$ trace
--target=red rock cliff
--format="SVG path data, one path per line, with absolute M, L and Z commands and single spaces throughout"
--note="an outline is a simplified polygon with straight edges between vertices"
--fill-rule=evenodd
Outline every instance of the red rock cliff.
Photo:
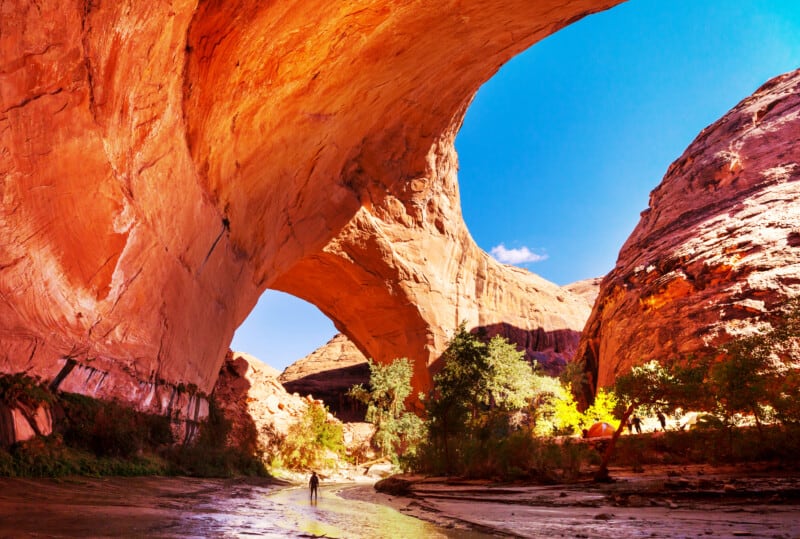
M 703 130 L 682 156 L 671 165 L 660 185 L 652 192 L 648 209 L 644 211 L 638 225 L 621 250 L 615 269 L 602 281 L 601 290 L 580 345 L 578 360 L 584 362 L 588 372 L 599 387 L 611 385 L 617 375 L 648 359 L 667 359 L 699 354 L 753 328 L 756 322 L 766 321 L 777 306 L 800 293 L 800 83 L 800 70 L 772 79 L 717 122 Z
M 173 385 L 183 381 L 210 393 L 234 330 L 268 286 L 284 290 L 314 302 L 369 355 L 380 360 L 402 355 L 417 359 L 417 385 L 428 383 L 427 365 L 460 319 L 476 325 L 506 324 L 537 335 L 557 355 L 575 344 L 567 338 L 585 307 L 577 298 L 536 277 L 496 264 L 473 244 L 460 216 L 453 139 L 472 95 L 508 58 L 579 17 L 615 5 L 620 0 L 474 0 L 408 4 L 403 2 L 237 1 L 94 2 L 88 1 L 14 0 L 0 4 L 0 176 L 2 188 L 0 231 L 0 372 L 24 371 L 97 397 L 118 396 L 155 411 L 175 410 Z

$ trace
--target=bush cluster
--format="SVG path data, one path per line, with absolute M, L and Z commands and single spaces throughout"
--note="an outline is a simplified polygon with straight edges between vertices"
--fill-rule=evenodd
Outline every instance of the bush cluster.
M 305 470 L 317 467 L 328 467 L 333 465 L 335 458 L 345 455 L 343 428 L 340 423 L 329 421 L 327 408 L 317 403 L 312 403 L 307 406 L 299 421 L 292 425 L 287 433 L 274 448 L 271 464 L 275 467 L 283 467 L 295 470 Z
M 112 401 L 103 401 L 77 394 L 61 393 L 58 402 L 64 416 L 61 426 L 64 442 L 71 447 L 91 452 L 100 457 L 114 457 L 127 458 L 147 450 L 151 450 L 174 443 L 169 417 L 142 413 Z
M 0 399 L 7 405 L 21 403 L 33 409 L 46 402 L 53 412 L 55 432 L 49 436 L 41 436 L 0 450 L 0 476 L 41 477 L 56 477 L 68 475 L 191 475 L 213 477 L 226 477 L 234 475 L 266 475 L 266 470 L 257 454 L 226 445 L 230 424 L 212 398 L 208 420 L 200 424 L 195 442 L 185 446 L 175 445 L 170 418 L 136 411 L 117 402 L 99 400 L 72 393 L 54 393 L 34 379 L 23 375 L 0 376 Z
M 228 445 L 228 436 L 231 430 L 231 421 L 227 419 L 213 397 L 209 398 L 209 417 L 200 425 L 196 440 L 188 445 L 172 446 L 167 453 L 169 474 L 205 477 L 231 477 L 236 475 L 267 476 L 268 474 L 260 455 L 251 451 L 252 444 L 245 444 L 241 447 Z

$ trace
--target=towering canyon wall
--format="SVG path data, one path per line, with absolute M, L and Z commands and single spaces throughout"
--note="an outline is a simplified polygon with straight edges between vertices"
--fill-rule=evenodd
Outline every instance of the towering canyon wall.
M 648 209 L 643 212 L 639 224 L 621 250 L 615 269 L 605 278 L 581 342 L 577 360 L 583 362 L 593 386 L 610 386 L 617 375 L 646 360 L 678 358 L 706 354 L 717 346 L 770 320 L 770 315 L 788 299 L 800 295 L 800 70 L 772 79 L 713 125 L 703 130 L 679 159 L 672 164 L 660 185 L 652 192 Z
M 237 1 L 94 2 L 77 0 L 14 0 L 2 3 L 0 21 L 0 372 L 27 372 L 61 387 L 100 397 L 120 397 L 152 411 L 198 413 L 201 404 L 179 401 L 173 386 L 194 383 L 203 393 L 211 390 L 234 331 L 267 287 L 282 289 L 315 303 L 369 355 L 380 361 L 403 354 L 417 361 L 416 382 L 422 388 L 428 383 L 427 366 L 459 320 L 476 325 L 506 324 L 557 355 L 574 346 L 575 316 L 585 316 L 587 306 L 570 293 L 522 271 L 497 265 L 474 245 L 463 223 L 459 209 L 453 139 L 473 93 L 510 57 L 577 18 L 617 4 L 620 0 L 472 0 L 409 4 L 405 2 Z

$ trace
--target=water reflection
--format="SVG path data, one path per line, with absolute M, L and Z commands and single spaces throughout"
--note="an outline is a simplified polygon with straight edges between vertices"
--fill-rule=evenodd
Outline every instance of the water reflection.
M 340 498 L 336 493 L 344 487 L 321 487 L 319 501 L 310 502 L 307 488 L 292 488 L 272 491 L 256 488 L 216 501 L 215 512 L 210 514 L 215 521 L 214 525 L 207 528 L 233 536 L 292 537 L 306 537 L 392 539 L 403 537 L 426 538 L 477 537 L 487 537 L 486 535 L 445 529 L 403 514 L 389 507 L 377 504 Z
M 321 489 L 318 502 L 312 505 L 306 488 L 279 488 L 265 481 L 215 480 L 205 479 L 144 477 L 140 478 L 4 479 L 0 478 L 0 537 L 82 537 L 213 538 L 298 538 L 309 537 L 382 539 L 387 538 L 483 538 L 484 534 L 442 528 L 419 520 L 379 504 L 340 498 L 337 493 L 343 486 L 327 486 Z

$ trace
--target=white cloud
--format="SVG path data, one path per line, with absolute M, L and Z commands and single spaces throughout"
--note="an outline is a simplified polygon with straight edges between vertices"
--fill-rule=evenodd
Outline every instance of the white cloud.
M 539 254 L 532 252 L 529 248 L 525 246 L 518 248 L 507 249 L 502 243 L 490 249 L 491 255 L 497 260 L 502 263 L 515 265 L 519 264 L 539 262 L 547 259 L 549 257 L 545 254 Z

